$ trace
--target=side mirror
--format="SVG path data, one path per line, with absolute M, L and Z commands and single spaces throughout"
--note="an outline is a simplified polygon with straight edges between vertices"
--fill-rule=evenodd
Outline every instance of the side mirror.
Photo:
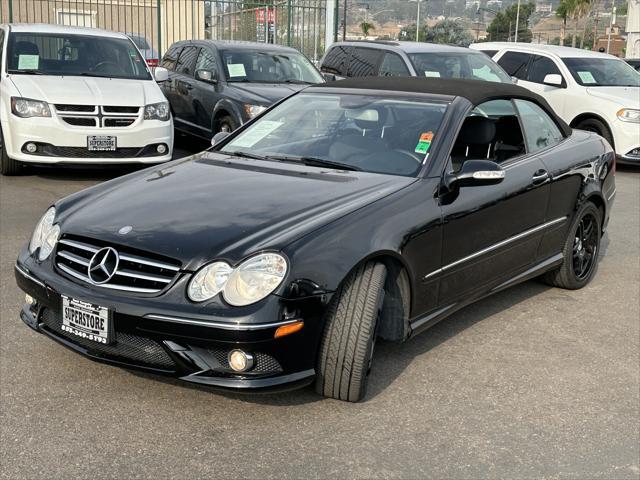
M 322 73 L 322 75 L 325 81 L 328 82 L 336 81 L 336 77 L 334 74 L 326 73 Z
M 505 177 L 505 171 L 495 162 L 488 160 L 468 160 L 463 163 L 459 172 L 448 174 L 445 178 L 446 185 L 450 191 L 454 188 L 493 185 L 502 182 Z
M 543 82 L 543 84 L 550 86 L 558 87 L 562 87 L 563 85 L 563 79 L 561 75 L 559 74 L 548 74 L 544 77 Z
M 218 83 L 217 82 L 217 76 L 215 72 L 211 70 L 209 70 L 200 69 L 195 72 L 195 78 L 198 80 L 209 83 L 214 84 Z
M 169 78 L 169 73 L 167 69 L 163 67 L 156 67 L 154 73 L 153 73 L 155 81 L 159 83 L 167 81 Z
M 518 82 L 518 78 L 514 76 L 511 76 L 511 79 L 512 83 L 517 84 Z
M 214 146 L 218 144 L 231 134 L 229 133 L 231 132 L 218 132 L 212 137 L 211 141 L 211 145 Z

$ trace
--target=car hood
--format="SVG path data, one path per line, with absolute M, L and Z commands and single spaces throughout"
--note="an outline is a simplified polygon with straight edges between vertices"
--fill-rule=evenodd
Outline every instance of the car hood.
M 84 236 L 181 260 L 184 270 L 193 270 L 215 258 L 234 263 L 255 252 L 267 249 L 280 250 L 292 241 L 336 219 L 395 192 L 414 182 L 414 178 L 359 172 L 345 172 L 296 164 L 244 159 L 217 153 L 207 152 L 110 181 L 68 197 L 57 205 L 59 222 L 63 233 Z M 132 226 L 131 232 L 125 235 L 117 233 L 124 226 Z
M 227 84 L 229 89 L 232 89 L 242 102 L 254 102 L 260 104 L 270 105 L 309 86 L 308 84 L 293 84 L 271 83 L 252 83 L 230 82 Z
M 621 107 L 628 108 L 640 108 L 640 87 L 629 87 L 615 86 L 613 87 L 591 87 L 587 88 L 587 92 L 592 96 L 615 103 Z
M 152 80 L 117 79 L 92 77 L 35 75 L 12 75 L 11 80 L 22 97 L 44 101 L 54 104 L 73 104 L 142 106 L 148 104 L 163 101 L 164 97 L 157 84 Z

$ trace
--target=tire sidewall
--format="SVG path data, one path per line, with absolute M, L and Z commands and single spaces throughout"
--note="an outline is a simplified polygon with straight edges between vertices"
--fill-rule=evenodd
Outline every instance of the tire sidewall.
M 577 213 L 571 226 L 565 247 L 565 267 L 567 270 L 567 276 L 573 288 L 578 289 L 588 284 L 592 280 L 597 270 L 599 261 L 602 231 L 602 219 L 601 211 L 591 202 L 587 202 Z M 581 220 L 588 214 L 593 215 L 596 221 L 596 226 L 597 230 L 595 258 L 591 267 L 588 275 L 582 279 L 578 279 L 573 268 L 573 246 L 576 233 Z
M 613 148 L 613 139 L 609 129 L 605 123 L 597 119 L 590 118 L 582 121 L 578 124 L 576 128 L 577 128 L 597 133 L 607 141 Z

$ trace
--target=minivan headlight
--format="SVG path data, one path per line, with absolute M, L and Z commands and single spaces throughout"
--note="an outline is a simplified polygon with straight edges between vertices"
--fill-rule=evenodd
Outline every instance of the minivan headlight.
M 51 112 L 47 102 L 25 98 L 19 97 L 11 97 L 11 110 L 13 114 L 21 118 L 40 117 L 51 117 Z
M 640 123 L 640 110 L 634 109 L 622 109 L 617 112 L 617 117 L 619 120 L 627 122 Z
M 153 120 L 168 121 L 170 116 L 170 110 L 168 102 L 158 102 L 160 103 L 150 104 L 145 106 L 144 115 L 144 120 Z
M 49 257 L 57 242 L 60 234 L 60 229 L 58 225 L 54 223 L 56 211 L 54 207 L 50 207 L 44 214 L 37 224 L 32 236 L 29 246 L 29 250 L 32 255 L 38 249 L 38 259 L 42 261 Z

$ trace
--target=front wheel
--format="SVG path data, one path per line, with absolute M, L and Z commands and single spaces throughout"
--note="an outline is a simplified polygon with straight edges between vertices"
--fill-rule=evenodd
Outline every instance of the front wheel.
M 377 324 L 383 304 L 386 267 L 381 263 L 371 261 L 361 265 L 347 277 L 334 295 L 325 318 L 325 327 L 319 352 L 316 385 L 316 390 L 319 394 L 341 400 L 355 402 L 362 400 L 365 396 L 367 379 L 373 356 Z
M 22 164 L 19 162 L 10 158 L 8 155 L 4 139 L 3 133 L 0 127 L 0 174 L 7 176 L 20 174 L 22 169 Z
M 568 234 L 563 250 L 564 261 L 562 265 L 553 271 L 547 272 L 543 278 L 550 285 L 566 289 L 580 289 L 590 282 L 596 271 L 600 246 L 601 232 L 601 212 L 593 203 L 587 202 L 577 214 Z
M 593 118 L 587 118 L 589 119 L 582 120 L 575 128 L 592 132 L 596 133 L 602 137 L 614 148 L 614 143 L 612 135 L 610 132 L 608 127 L 601 121 L 597 119 Z
M 238 124 L 233 117 L 229 115 L 225 115 L 218 120 L 215 133 L 226 132 L 224 133 L 229 133 L 233 132 L 237 127 L 238 129 Z

